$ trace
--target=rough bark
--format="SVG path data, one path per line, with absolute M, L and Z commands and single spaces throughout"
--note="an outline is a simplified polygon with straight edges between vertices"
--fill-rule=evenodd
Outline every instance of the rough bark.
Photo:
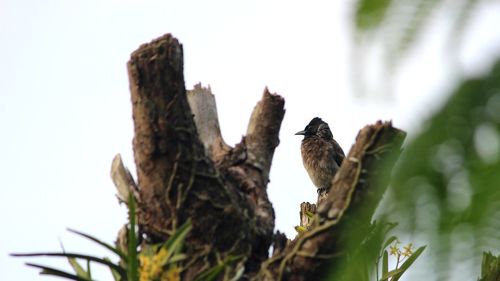
M 483 252 L 483 256 L 481 268 L 481 275 L 478 281 L 500 281 L 500 256 L 495 256 L 490 252 Z
M 239 271 L 243 271 L 242 279 L 265 280 L 317 280 L 324 272 L 327 258 L 342 252 L 341 242 L 348 228 L 346 222 L 356 220 L 363 225 L 367 224 L 382 192 L 374 187 L 375 174 L 380 173 L 378 166 L 386 155 L 394 151 L 399 151 L 404 134 L 389 123 L 378 123 L 361 130 L 354 145 L 332 183 L 329 193 L 318 204 L 314 221 L 302 217 L 301 222 L 309 229 L 292 241 L 288 241 L 282 233 L 273 234 L 275 217 L 273 207 L 267 196 L 267 187 L 274 151 L 279 142 L 279 132 L 284 113 L 284 98 L 266 90 L 252 113 L 245 137 L 233 147 L 226 144 L 221 136 L 214 96 L 209 89 L 196 85 L 194 90 L 187 92 L 184 85 L 182 46 L 175 38 L 168 34 L 140 47 L 131 56 L 128 65 L 135 131 L 133 143 L 138 182 L 137 187 L 129 182 L 130 178 L 117 159 L 115 173 L 121 179 L 117 182 L 133 191 L 138 200 L 138 222 L 146 243 L 164 242 L 182 223 L 190 219 L 193 225 L 184 250 L 188 258 L 183 264 L 182 280 L 191 280 L 202 271 L 212 267 L 229 257 L 240 257 L 225 272 L 225 276 L 233 276 Z M 272 242 L 274 246 L 273 258 L 268 259 L 268 252 Z M 353 216 L 362 208 L 361 216 Z
M 364 128 L 359 132 L 357 139 L 332 182 L 327 198 L 321 202 L 317 209 L 317 214 L 309 230 L 301 234 L 284 249 L 279 255 L 275 255 L 265 263 L 260 274 L 260 280 L 319 280 L 326 272 L 326 267 L 333 257 L 339 258 L 343 255 L 342 251 L 346 237 L 352 230 L 350 226 L 355 225 L 362 229 L 368 227 L 371 217 L 388 181 L 389 173 L 383 169 L 382 160 L 386 160 L 388 155 L 399 151 L 405 136 L 405 133 L 393 127 L 390 122 L 380 122 Z M 390 165 L 393 163 L 384 163 Z
M 190 280 L 197 274 L 230 256 L 241 256 L 238 271 L 245 264 L 245 276 L 250 277 L 259 269 L 261 262 L 267 258 L 268 250 L 273 238 L 274 212 L 266 191 L 268 176 L 274 150 L 278 143 L 278 133 L 284 113 L 284 101 L 280 96 L 271 94 L 266 89 L 262 99 L 255 108 L 250 121 L 247 137 L 233 148 L 226 145 L 221 137 L 215 108 L 207 112 L 203 107 L 207 104 L 196 100 L 208 98 L 201 92 L 209 92 L 198 87 L 192 93 L 190 108 L 184 85 L 182 47 L 176 39 L 168 34 L 140 47 L 132 54 L 128 67 L 132 98 L 135 135 L 133 142 L 139 189 L 138 221 L 149 242 L 163 241 L 179 226 L 189 218 L 194 226 L 187 239 L 185 250 L 189 257 L 183 276 L 184 280 Z M 196 122 L 193 118 L 193 112 L 197 113 Z

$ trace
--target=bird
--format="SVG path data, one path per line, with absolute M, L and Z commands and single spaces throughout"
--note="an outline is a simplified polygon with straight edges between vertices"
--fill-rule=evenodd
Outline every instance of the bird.
M 317 188 L 318 195 L 327 192 L 333 178 L 339 169 L 345 157 L 344 151 L 334 138 L 327 123 L 320 118 L 316 117 L 315 116 L 305 128 L 305 129 L 294 134 L 296 135 L 303 135 L 304 137 L 301 143 L 301 153 L 304 166 L 313 183 Z

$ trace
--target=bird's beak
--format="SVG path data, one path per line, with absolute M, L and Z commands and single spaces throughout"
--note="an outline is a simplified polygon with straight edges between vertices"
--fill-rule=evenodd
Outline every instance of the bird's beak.
M 298 132 L 294 134 L 296 135 L 305 135 L 305 130 L 301 131 Z

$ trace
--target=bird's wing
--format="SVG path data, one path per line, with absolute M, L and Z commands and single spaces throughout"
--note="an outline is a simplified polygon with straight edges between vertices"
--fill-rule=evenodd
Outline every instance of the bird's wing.
M 333 140 L 334 156 L 335 161 L 338 165 L 340 167 L 345 157 L 345 155 L 342 149 L 338 143 L 334 140 Z

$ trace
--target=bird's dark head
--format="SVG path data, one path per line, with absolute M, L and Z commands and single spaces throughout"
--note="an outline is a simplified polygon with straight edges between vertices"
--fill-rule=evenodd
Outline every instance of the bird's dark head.
M 299 131 L 294 135 L 304 135 L 304 138 L 315 136 L 321 137 L 327 139 L 332 139 L 333 137 L 331 132 L 327 123 L 322 120 L 321 118 L 315 117 L 309 123 L 305 128 L 303 131 Z

